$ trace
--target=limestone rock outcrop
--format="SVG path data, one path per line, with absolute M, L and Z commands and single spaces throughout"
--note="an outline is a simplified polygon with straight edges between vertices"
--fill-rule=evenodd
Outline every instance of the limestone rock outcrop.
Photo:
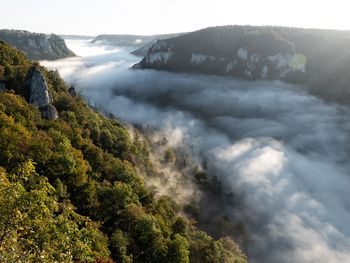
M 34 33 L 22 30 L 12 30 L 2 29 L 0 32 L 0 40 L 4 41 L 12 45 L 12 46 L 25 53 L 28 58 L 34 60 L 52 60 L 75 56 L 75 55 L 72 51 L 68 49 L 64 39 L 59 36 L 54 34 L 50 34 Z
M 27 92 L 27 101 L 31 104 L 37 106 L 41 112 L 43 117 L 47 119 L 58 119 L 58 114 L 56 109 L 52 104 L 52 99 L 49 93 L 48 86 L 44 76 L 38 67 L 33 66 L 28 72 L 26 76 L 24 85 Z
M 39 109 L 41 112 L 43 117 L 47 119 L 56 119 L 58 118 L 58 114 L 57 109 L 51 104 L 49 104 L 44 106 L 39 108 Z
M 46 106 L 52 102 L 52 100 L 49 94 L 48 87 L 45 79 L 39 68 L 35 67 L 32 67 L 28 72 L 25 79 L 25 84 L 24 84 L 29 91 L 29 95 L 28 100 L 29 103 L 37 106 L 40 107 Z

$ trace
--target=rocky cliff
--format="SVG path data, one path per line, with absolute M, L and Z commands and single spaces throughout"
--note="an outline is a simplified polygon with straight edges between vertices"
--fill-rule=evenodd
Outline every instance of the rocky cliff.
M 178 72 L 193 72 L 232 76 L 246 79 L 281 80 L 305 85 L 314 92 L 321 95 L 325 98 L 350 101 L 350 92 L 348 88 L 350 81 L 350 75 L 347 70 L 350 65 L 350 53 L 347 49 L 350 45 L 350 31 L 323 30 L 275 27 L 231 26 L 208 28 L 169 39 L 158 41 L 150 47 L 147 54 L 141 62 L 133 68 L 148 68 L 166 70 Z
M 48 35 L 47 34 L 33 33 L 27 31 L 19 30 L 0 30 L 0 39 L 8 43 L 19 50 L 25 53 L 28 58 L 34 60 L 52 60 L 75 56 L 73 52 L 67 48 L 65 41 L 60 37 L 54 34 Z
M 26 90 L 28 91 L 28 95 L 27 100 L 30 104 L 37 106 L 41 112 L 44 118 L 49 119 L 58 119 L 58 114 L 56 109 L 52 104 L 52 99 L 49 93 L 48 86 L 44 77 L 42 73 L 38 67 L 33 66 L 28 72 L 26 76 L 24 85 Z
M 46 81 L 43 75 L 37 67 L 32 67 L 27 74 L 24 85 L 29 89 L 29 93 L 28 102 L 39 107 L 41 107 L 51 103 L 52 101 L 51 97 L 50 97 Z

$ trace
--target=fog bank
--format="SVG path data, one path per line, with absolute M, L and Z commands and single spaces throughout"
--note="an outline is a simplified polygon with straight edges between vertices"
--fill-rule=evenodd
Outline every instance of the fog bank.
M 250 262 L 350 262 L 350 195 L 349 161 L 350 131 L 349 109 L 335 105 L 328 105 L 319 99 L 307 94 L 299 87 L 275 81 L 243 81 L 231 78 L 169 73 L 149 70 L 137 71 L 127 69 L 139 59 L 131 55 L 124 48 L 108 49 L 101 46 L 92 46 L 88 42 L 71 40 L 66 43 L 70 49 L 81 57 L 42 63 L 51 68 L 57 68 L 65 80 L 74 86 L 92 105 L 109 112 L 126 122 L 157 127 L 170 138 L 170 143 L 184 145 L 196 158 L 207 161 L 209 174 L 216 175 L 223 183 L 224 191 L 233 192 L 241 202 L 239 206 L 233 207 L 222 206 L 226 213 L 236 220 L 241 220 L 247 224 L 251 240 L 247 250 Z

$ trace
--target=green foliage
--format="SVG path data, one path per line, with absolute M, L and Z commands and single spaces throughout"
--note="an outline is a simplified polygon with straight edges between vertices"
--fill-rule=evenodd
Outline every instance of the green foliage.
M 225 238 L 221 240 L 216 241 L 209 236 L 204 232 L 193 229 L 191 232 L 190 260 L 191 262 L 206 263 L 204 262 L 213 263 L 219 263 L 223 262 L 232 263 L 240 263 L 247 262 L 247 258 L 245 256 L 234 242 L 229 238 Z
M 30 63 L 22 53 L 14 49 L 3 41 L 0 41 L 0 64 L 2 67 L 2 78 L 6 79 L 7 84 L 7 88 L 11 88 L 12 89 L 17 88 L 21 85 L 30 66 Z
M 49 262 L 56 261 L 63 262 L 75 260 L 90 261 L 96 256 L 109 256 L 106 239 L 103 234 L 99 231 L 96 225 L 86 218 L 80 216 L 74 212 L 74 208 L 68 203 L 58 203 L 54 194 L 54 189 L 48 182 L 46 178 L 35 173 L 35 167 L 33 162 L 29 161 L 20 165 L 13 174 L 7 175 L 7 179 L 3 173 L 0 182 L 0 209 L 1 213 L 0 222 L 0 262 Z
M 112 259 L 121 262 L 189 262 L 189 259 L 222 257 L 223 252 L 230 256 L 228 249 L 230 242 L 225 242 L 225 246 L 204 235 L 194 235 L 195 228 L 179 215 L 180 207 L 169 197 L 154 198 L 153 193 L 146 188 L 139 171 L 143 172 L 146 176 L 153 172 L 149 154 L 148 142 L 136 135 L 132 140 L 127 129 L 114 119 L 109 119 L 89 108 L 81 98 L 69 96 L 64 83 L 58 73 L 41 68 L 44 73 L 60 117 L 56 121 L 42 119 L 39 111 L 24 100 L 20 89 L 16 89 L 17 95 L 11 92 L 0 93 L 0 262 L 106 262 L 110 263 Z M 0 42 L 0 65 L 10 68 L 17 66 L 26 66 L 31 64 L 23 55 Z M 20 82 L 21 78 L 15 78 L 13 83 Z M 215 244 L 219 248 L 212 249 L 210 244 Z M 5 78 L 14 77 L 5 73 Z M 200 249 L 207 251 L 204 256 Z
M 110 240 L 110 244 L 112 256 L 118 261 L 116 262 L 122 262 L 129 263 L 133 262 L 132 260 L 132 256 L 128 255 L 128 251 L 129 241 L 127 237 L 122 231 L 118 229 L 113 234 Z
M 186 236 L 188 231 L 188 225 L 189 223 L 182 217 L 177 217 L 177 218 L 175 222 L 172 226 L 172 230 L 174 234 L 179 234 L 183 236 Z
M 168 255 L 169 261 L 167 262 L 180 263 L 189 263 L 189 245 L 187 239 L 182 236 L 178 234 L 175 234 L 174 239 L 171 244 L 169 250 Z
M 166 258 L 168 246 L 167 248 L 167 240 L 163 236 L 162 231 L 155 217 L 148 215 L 146 215 L 139 218 L 136 217 L 133 237 L 136 241 L 140 249 L 144 253 L 139 255 L 139 259 L 138 262 L 164 262 Z

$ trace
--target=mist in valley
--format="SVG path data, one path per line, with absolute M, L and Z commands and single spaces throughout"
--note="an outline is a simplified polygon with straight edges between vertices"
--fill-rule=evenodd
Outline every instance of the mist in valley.
M 43 61 L 44 65 L 52 69 L 58 69 L 62 77 L 94 106 L 103 111 L 111 113 L 123 122 L 144 126 L 156 127 L 159 133 L 167 137 L 171 146 L 184 148 L 200 163 L 205 160 L 208 174 L 218 176 L 224 192 L 233 192 L 239 203 L 233 206 L 228 203 L 222 204 L 222 210 L 234 220 L 245 222 L 250 237 L 247 253 L 251 262 L 350 262 L 350 200 L 348 192 L 350 188 L 349 165 L 348 158 L 350 151 L 350 113 L 348 108 L 333 104 L 327 104 L 303 91 L 300 87 L 276 81 L 244 81 L 231 78 L 173 73 L 149 70 L 134 70 L 128 69 L 141 59 L 129 54 L 129 48 L 110 48 L 90 44 L 89 40 L 67 40 L 68 47 L 80 56 L 51 62 Z

